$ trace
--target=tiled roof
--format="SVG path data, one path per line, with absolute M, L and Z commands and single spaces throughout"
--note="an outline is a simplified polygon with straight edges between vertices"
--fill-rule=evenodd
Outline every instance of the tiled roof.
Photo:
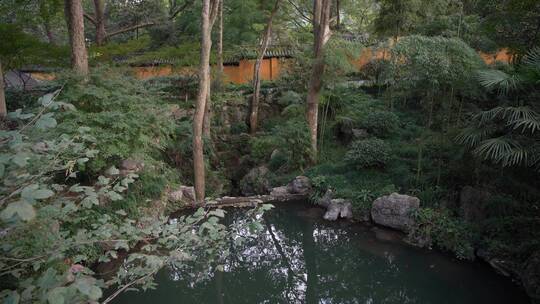
M 229 64 L 236 63 L 243 59 L 256 59 L 258 54 L 257 55 L 258 49 L 252 47 L 250 48 L 243 48 L 233 54 L 227 55 L 225 56 L 224 61 L 225 64 Z M 292 47 L 288 46 L 269 46 L 264 55 L 264 58 L 289 58 L 294 56 L 295 52 Z

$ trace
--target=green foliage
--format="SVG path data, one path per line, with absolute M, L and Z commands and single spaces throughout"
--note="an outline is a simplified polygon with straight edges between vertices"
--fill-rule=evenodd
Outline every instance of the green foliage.
M 268 162 L 273 151 L 278 150 L 282 157 L 287 159 L 285 169 L 291 170 L 304 168 L 308 163 L 310 159 L 310 148 L 309 133 L 307 125 L 304 121 L 290 120 L 283 124 L 274 126 L 272 130 L 268 133 L 251 139 L 250 143 L 251 151 L 251 156 L 258 162 Z
M 90 60 L 100 62 L 112 63 L 114 59 L 123 59 L 126 57 L 132 56 L 137 53 L 144 51 L 148 49 L 150 45 L 150 41 L 149 37 L 145 36 L 138 39 L 132 39 L 125 42 L 110 42 L 103 46 L 96 46 L 92 45 L 88 51 Z
M 169 46 L 164 46 L 155 50 L 148 51 L 140 55 L 133 56 L 127 60 L 127 63 L 132 65 L 153 64 L 163 62 L 169 63 L 175 66 L 196 66 L 199 60 L 199 50 L 200 48 L 199 43 L 184 43 L 177 47 Z M 211 60 L 215 60 L 212 56 Z
M 401 38 L 392 50 L 392 57 L 391 84 L 398 88 L 402 88 L 411 92 L 422 90 L 434 92 L 447 91 L 451 88 L 464 95 L 474 94 L 475 86 L 474 76 L 476 71 L 484 66 L 478 54 L 460 39 L 439 37 L 427 37 L 414 35 Z
M 382 140 L 378 139 L 366 139 L 362 140 L 359 140 L 352 142 L 350 149 L 345 156 L 344 161 L 358 168 L 380 167 L 385 165 L 388 161 L 390 157 L 390 148 L 388 144 Z
M 383 137 L 395 131 L 398 127 L 399 123 L 399 119 L 396 114 L 389 111 L 374 111 L 368 112 L 365 116 L 358 118 L 360 119 L 359 126 L 368 130 L 369 133 L 378 136 Z
M 183 216 L 174 221 L 165 216 L 148 216 L 141 211 L 152 200 L 159 199 L 176 174 L 163 161 L 159 148 L 171 134 L 163 124 L 169 124 L 155 107 L 164 105 L 141 89 L 127 86 L 130 91 L 122 91 L 120 82 L 125 80 L 108 73 L 109 78 L 92 76 L 83 84 L 74 79 L 61 78 L 63 83 L 60 89 L 41 97 L 33 106 L 30 113 L 19 110 L 9 113 L 10 129 L 0 131 L 0 170 L 2 177 L 0 185 L 1 205 L 0 214 L 3 236 L 1 248 L 0 275 L 4 283 L 0 298 L 4 301 L 16 300 L 45 303 L 91 302 L 101 300 L 105 286 L 124 290 L 126 285 L 145 289 L 156 287 L 152 277 L 163 265 L 172 265 L 178 269 L 210 273 L 226 255 L 224 246 L 231 235 L 247 227 L 256 232 L 261 225 L 257 221 L 270 206 L 264 205 L 248 211 L 248 222 L 227 228 L 218 221 L 226 213 L 222 210 L 200 210 L 189 216 Z M 107 281 L 97 279 L 89 267 L 97 262 L 107 262 L 118 258 L 121 252 L 130 252 L 119 271 Z M 138 175 L 118 169 L 113 165 L 129 152 L 138 153 L 145 161 L 146 167 L 137 181 Z M 129 132 L 128 127 L 141 128 L 149 133 Z M 85 174 L 92 163 L 93 175 Z M 82 122 L 92 122 L 92 127 L 85 126 Z M 116 132 L 122 132 L 123 137 L 114 137 Z M 112 293 L 107 300 L 112 299 L 118 293 Z M 103 151 L 109 156 L 100 158 Z
M 6 24 L 0 23 L 0 39 L 2 43 L 0 46 L 0 58 L 5 71 L 12 69 L 22 68 L 23 66 L 36 65 L 40 65 L 57 68 L 69 65 L 69 48 L 64 46 L 55 46 L 45 43 L 34 37 L 24 32 L 21 28 L 11 24 Z
M 58 99 L 69 101 L 78 109 L 77 111 L 65 112 L 61 115 L 63 123 L 58 126 L 58 132 L 68 132 L 80 125 L 85 124 L 94 126 L 87 133 L 94 137 L 100 152 L 87 166 L 88 173 L 93 174 L 105 169 L 111 164 L 130 157 L 139 155 L 149 161 L 160 158 L 162 152 L 174 134 L 175 127 L 166 103 L 148 92 L 145 88 L 132 78 L 124 77 L 109 69 L 102 70 L 96 70 L 85 84 L 74 82 L 70 77 L 65 80 L 60 77 L 59 82 L 66 81 L 65 88 Z
M 458 142 L 467 146 L 472 150 L 474 155 L 485 160 L 489 160 L 504 167 L 515 166 L 523 166 L 540 169 L 540 123 L 539 104 L 537 98 L 539 92 L 537 85 L 540 78 L 540 48 L 531 50 L 524 59 L 522 64 L 517 66 L 509 72 L 494 69 L 481 71 L 478 76 L 481 83 L 487 90 L 496 90 L 499 95 L 505 102 L 501 105 L 471 115 L 467 125 L 456 138 Z
M 409 233 L 408 238 L 414 243 L 419 242 L 429 247 L 434 245 L 444 250 L 450 251 L 456 254 L 458 258 L 465 259 L 474 259 L 474 241 L 473 228 L 463 221 L 450 215 L 447 210 L 439 210 L 428 208 L 421 208 L 414 215 L 415 221 L 415 225 Z

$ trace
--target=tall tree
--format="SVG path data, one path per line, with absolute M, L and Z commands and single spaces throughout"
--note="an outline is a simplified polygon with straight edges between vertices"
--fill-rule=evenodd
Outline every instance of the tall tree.
M 321 88 L 322 90 L 322 77 L 325 71 L 324 52 L 325 46 L 331 35 L 330 26 L 331 0 L 314 0 L 313 18 L 312 19 L 314 38 L 314 55 L 311 74 L 308 91 L 307 100 L 307 120 L 310 131 L 310 135 L 313 157 L 312 161 L 316 163 L 317 157 L 318 118 L 318 110 Z
M 268 47 L 269 42 L 272 31 L 272 26 L 273 20 L 279 8 L 280 0 L 276 0 L 275 4 L 271 12 L 264 30 L 263 35 L 261 39 L 257 57 L 254 68 L 253 79 L 253 95 L 251 104 L 250 123 L 250 132 L 252 135 L 256 133 L 257 129 L 258 121 L 260 86 L 261 82 L 260 77 L 260 72 L 265 53 Z
M 218 33 L 217 50 L 217 54 L 218 76 L 218 85 L 220 86 L 220 90 L 223 80 L 224 71 L 223 62 L 223 0 L 220 2 L 218 14 Z
M 4 118 L 7 114 L 7 110 L 5 98 L 4 85 L 3 71 L 1 61 L 0 64 L 0 118 Z
M 202 139 L 204 118 L 206 109 L 209 90 L 210 76 L 210 52 L 212 43 L 211 38 L 211 33 L 214 22 L 217 15 L 218 8 L 221 0 L 203 0 L 201 12 L 201 47 L 199 73 L 199 89 L 196 103 L 196 107 L 193 122 L 193 154 L 194 176 L 194 182 L 196 198 L 196 203 L 202 203 L 205 196 L 205 170 L 203 150 L 203 143 Z
M 71 49 L 71 56 L 72 68 L 79 74 L 84 75 L 88 75 L 88 57 L 85 44 L 84 27 L 82 0 L 65 0 L 65 13 L 68 30 Z

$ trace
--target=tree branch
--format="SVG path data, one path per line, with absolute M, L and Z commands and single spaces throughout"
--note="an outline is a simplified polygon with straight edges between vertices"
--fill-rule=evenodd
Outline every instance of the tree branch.
M 131 26 L 121 29 L 111 32 L 106 35 L 106 38 L 110 38 L 110 37 L 114 36 L 127 32 L 135 30 L 139 28 L 149 27 L 152 26 L 156 25 L 156 23 L 152 21 L 148 22 L 147 22 Z
M 95 26 L 97 25 L 97 22 L 95 18 L 87 13 L 83 13 L 83 16 Z
M 175 10 L 176 4 L 176 0 L 174 7 L 171 8 L 171 15 L 169 16 L 169 20 L 170 20 L 174 19 L 177 15 L 185 10 L 190 6 L 193 4 L 193 0 L 187 1 L 189 0 L 186 0 L 183 4 L 183 5 L 176 9 Z

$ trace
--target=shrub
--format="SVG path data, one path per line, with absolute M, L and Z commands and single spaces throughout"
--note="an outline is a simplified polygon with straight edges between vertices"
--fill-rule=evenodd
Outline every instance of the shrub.
M 421 208 L 414 214 L 415 220 L 415 224 L 409 233 L 408 237 L 409 241 L 429 247 L 435 245 L 441 249 L 450 251 L 456 254 L 459 259 L 474 259 L 474 246 L 473 248 L 474 235 L 472 227 L 463 220 L 450 216 L 449 212 L 443 209 L 439 210 L 428 208 Z
M 360 126 L 368 130 L 372 134 L 379 136 L 385 136 L 394 131 L 398 128 L 399 120 L 396 114 L 388 111 L 373 111 L 369 112 L 361 118 L 359 122 Z
M 378 139 L 365 139 L 355 141 L 351 144 L 351 148 L 345 156 L 345 161 L 350 164 L 354 165 L 359 168 L 376 167 L 384 166 L 390 158 L 390 148 L 388 144 L 382 140 Z
M 287 106 L 293 104 L 297 104 L 302 103 L 302 99 L 301 95 L 294 91 L 286 91 L 281 94 L 281 95 L 278 100 L 278 104 L 279 104 L 283 106 Z
M 251 148 L 251 155 L 257 163 L 269 161 L 273 151 L 278 150 L 283 157 L 287 158 L 286 165 L 287 169 L 302 169 L 308 162 L 311 156 L 309 134 L 307 125 L 305 121 L 291 120 L 282 124 L 274 126 L 269 134 L 258 137 L 252 139 L 250 144 Z

